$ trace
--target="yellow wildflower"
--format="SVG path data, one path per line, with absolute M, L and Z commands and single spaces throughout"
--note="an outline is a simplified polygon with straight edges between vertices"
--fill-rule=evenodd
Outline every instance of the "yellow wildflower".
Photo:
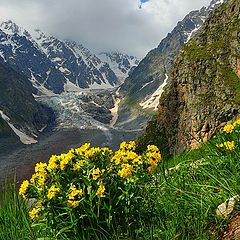
M 37 163 L 35 167 L 35 172 L 37 173 L 41 173 L 39 174 L 45 175 L 46 173 L 47 164 L 45 163 L 40 162 L 38 163 Z
M 78 154 L 83 155 L 85 152 L 86 151 L 90 148 L 90 143 L 86 143 L 84 144 L 79 148 L 75 149 L 76 154 Z
M 232 124 L 228 124 L 224 126 L 223 131 L 227 133 L 232 133 L 234 129 L 234 126 Z
M 120 150 L 125 150 L 127 148 L 127 144 L 124 140 L 120 145 Z
M 70 160 L 69 158 L 65 158 L 61 160 L 60 165 L 61 170 L 64 170 L 67 166 L 69 164 Z
M 116 151 L 114 155 L 110 160 L 110 162 L 115 162 L 116 165 L 119 165 L 121 163 L 123 156 L 123 154 L 121 150 L 117 150 L 119 151 Z
M 232 151 L 235 147 L 235 142 L 233 141 L 229 142 L 231 141 L 226 141 L 228 142 L 224 142 L 224 147 L 225 145 L 226 149 Z
M 68 201 L 68 206 L 71 207 L 75 208 L 79 205 L 79 201 L 69 200 Z
M 39 219 L 39 214 L 41 210 L 40 208 L 33 208 L 32 211 L 29 212 L 29 215 L 30 217 L 33 221 Z
M 94 156 L 100 152 L 102 150 L 98 147 L 96 148 L 91 148 L 85 152 L 85 156 L 88 158 L 90 158 Z
M 138 164 L 139 165 L 143 163 L 141 156 L 140 156 L 136 157 L 136 158 L 132 160 L 133 164 Z
M 98 198 L 103 197 L 104 197 L 105 187 L 105 186 L 101 184 L 98 189 L 96 193 L 97 197 L 100 197 Z
M 75 171 L 80 171 L 81 167 L 84 166 L 85 162 L 84 160 L 80 160 L 78 161 L 74 164 L 73 169 Z
M 72 153 L 70 152 L 66 154 L 61 154 L 60 158 L 61 158 L 60 162 L 60 166 L 61 170 L 64 170 L 69 164 L 72 159 L 75 155 Z
M 233 124 L 234 127 L 237 127 L 235 126 L 240 125 L 240 119 L 236 120 Z
M 29 182 L 30 181 L 27 180 L 23 181 L 23 182 L 20 187 L 19 191 L 19 195 L 23 197 L 24 199 L 25 197 L 25 195 L 29 186 Z
M 156 162 L 159 162 L 161 159 L 161 154 L 159 152 L 155 152 L 152 154 L 152 158 L 155 159 Z
M 49 162 L 47 168 L 49 171 L 54 171 L 58 169 L 58 156 L 54 155 L 49 159 Z
M 160 150 L 154 145 L 148 145 L 147 147 L 147 151 L 152 152 L 157 152 Z
M 224 144 L 222 143 L 218 144 L 216 144 L 216 147 L 221 148 L 225 147 L 224 146 Z
M 125 151 L 127 150 L 132 151 L 130 150 L 135 150 L 136 149 L 136 145 L 135 141 L 131 141 L 128 143 L 126 143 L 125 141 L 121 143 L 120 146 L 120 150 L 125 150 Z
M 38 185 L 42 187 L 44 187 L 46 178 L 44 177 L 46 176 L 40 175 L 38 177 Z
M 30 183 L 34 184 L 37 176 L 37 174 L 33 174 L 30 180 Z
M 69 200 L 73 200 L 78 196 L 83 196 L 83 190 L 82 189 L 78 190 L 77 189 L 75 185 L 71 185 L 70 188 L 70 193 L 68 194 L 68 198 Z
M 138 156 L 135 152 L 131 151 L 128 151 L 126 154 L 126 158 L 131 161 L 132 161 L 137 158 L 138 158 Z
M 158 165 L 157 162 L 151 159 L 149 160 L 148 161 L 149 166 L 150 165 L 147 170 L 148 170 L 149 173 L 152 173 L 153 171 L 157 166 Z
M 132 166 L 128 164 L 122 164 L 122 169 L 118 171 L 118 175 L 123 178 L 126 178 L 132 175 L 133 166 Z
M 101 175 L 101 171 L 98 167 L 97 169 L 93 169 L 93 173 L 92 174 L 93 180 L 97 180 Z
M 52 185 L 48 191 L 47 198 L 49 199 L 53 199 L 57 194 L 58 192 L 59 194 L 60 189 L 55 187 L 55 185 Z

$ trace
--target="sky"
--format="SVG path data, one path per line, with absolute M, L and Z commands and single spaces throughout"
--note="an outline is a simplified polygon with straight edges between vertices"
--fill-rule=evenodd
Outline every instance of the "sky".
M 19 0 L 0 0 L 0 20 L 12 20 L 29 31 L 38 28 L 61 39 L 69 39 L 77 41 L 96 53 L 103 51 L 118 51 L 136 56 L 140 58 L 144 57 L 148 51 L 156 47 L 160 42 L 175 26 L 179 20 L 183 19 L 184 16 L 192 10 L 200 9 L 203 6 L 208 6 L 211 0 L 113 0 Z

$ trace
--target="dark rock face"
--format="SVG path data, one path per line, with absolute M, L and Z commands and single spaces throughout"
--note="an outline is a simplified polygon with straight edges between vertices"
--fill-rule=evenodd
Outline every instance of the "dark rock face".
M 213 135 L 222 125 L 240 114 L 240 57 L 239 53 L 240 45 L 240 3 L 236 0 L 230 0 L 212 14 L 206 21 L 202 28 L 201 32 L 182 49 L 178 54 L 171 72 L 168 86 L 160 100 L 158 119 L 157 122 L 160 127 L 167 137 L 169 149 L 173 154 L 181 152 L 187 148 L 192 148 L 197 147 L 198 143 L 210 139 Z
M 0 62 L 0 109 L 4 114 L 10 118 L 10 123 L 14 125 L 18 129 L 23 131 L 31 136 L 32 134 L 36 135 L 40 132 L 38 130 L 42 128 L 48 124 L 51 111 L 44 107 L 38 103 L 36 101 L 32 95 L 32 86 L 30 82 L 24 76 L 20 75 L 14 70 L 7 66 L 1 59 Z M 5 137 L 11 136 L 15 136 L 5 120 L 0 117 L 0 138 Z
M 209 14 L 221 4 L 224 0 L 221 1 L 213 0 L 208 8 L 202 8 L 201 10 L 195 11 L 190 12 L 183 20 L 179 22 L 172 32 L 167 35 L 167 37 L 162 40 L 158 47 L 149 52 L 146 57 L 142 60 L 138 66 L 134 69 L 121 87 L 121 93 L 127 97 L 128 101 L 135 102 L 139 102 L 150 95 L 163 83 L 165 78 L 165 74 L 169 74 L 169 70 L 173 63 L 174 58 L 179 50 L 196 34 L 202 25 Z
M 102 93 L 90 94 L 86 95 L 81 99 L 87 104 L 82 104 L 82 109 L 87 113 L 94 119 L 100 122 L 105 124 L 109 124 L 112 119 L 112 115 L 110 109 L 114 107 L 114 101 L 112 96 L 110 92 L 100 92 Z

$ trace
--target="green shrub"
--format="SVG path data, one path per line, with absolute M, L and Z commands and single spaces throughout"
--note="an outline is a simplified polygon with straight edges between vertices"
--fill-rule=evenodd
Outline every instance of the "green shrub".
M 89 144 L 85 144 L 76 149 L 71 149 L 68 153 L 57 156 L 55 155 L 51 157 L 48 163 L 38 163 L 35 168 L 35 173 L 29 181 L 25 180 L 22 184 L 19 190 L 19 194 L 26 199 L 34 199 L 35 205 L 28 214 L 34 222 L 44 224 L 52 229 L 53 234 L 57 237 L 61 236 L 72 239 L 78 236 L 78 239 L 109 239 L 112 237 L 116 240 L 116 236 L 129 237 L 135 237 L 136 233 L 140 231 L 141 223 L 149 210 L 144 207 L 145 203 L 143 197 L 146 191 L 147 183 L 151 182 L 152 178 L 152 174 L 156 168 L 161 158 L 158 148 L 152 145 L 148 146 L 146 151 L 141 155 L 135 153 L 136 143 L 132 141 L 129 143 L 124 142 L 120 144 L 120 149 L 114 153 L 109 148 L 91 148 Z

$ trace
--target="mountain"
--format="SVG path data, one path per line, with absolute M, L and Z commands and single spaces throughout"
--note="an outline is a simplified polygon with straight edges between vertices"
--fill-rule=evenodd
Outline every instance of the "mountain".
M 199 142 L 204 142 L 212 137 L 226 122 L 230 121 L 240 115 L 240 58 L 239 54 L 240 44 L 239 38 L 240 34 L 239 22 L 240 16 L 240 2 L 237 0 L 230 0 L 215 11 L 205 22 L 200 33 L 187 43 L 177 56 L 170 74 L 167 86 L 160 100 L 157 120 L 148 125 L 146 133 L 140 141 L 145 142 L 160 141 L 159 139 L 164 138 L 167 142 L 168 147 L 173 154 L 181 152 L 187 148 L 194 148 L 198 146 Z
M 81 88 L 87 88 L 96 89 L 117 87 L 122 83 L 123 79 L 137 62 L 136 58 L 121 54 L 115 54 L 110 58 L 105 59 L 107 62 L 101 60 L 102 54 L 98 56 L 92 53 L 86 48 L 80 44 L 69 40 L 61 40 L 53 36 L 45 34 L 40 30 L 36 30 L 30 33 L 13 22 L 9 20 L 0 24 L 0 55 L 4 60 L 8 64 L 14 69 L 28 78 L 34 86 L 33 91 L 34 95 L 52 95 L 61 93 L 67 91 L 75 91 Z
M 41 51 L 39 47 L 28 32 L 11 21 L 10 21 L 0 23 L 0 49 L 1 55 L 5 61 L 14 69 L 28 78 L 32 82 L 35 89 L 34 93 L 37 94 L 38 91 L 44 93 L 61 93 L 64 89 L 64 84 L 66 81 L 59 71 L 55 68 L 55 66 L 47 57 L 45 53 Z
M 34 98 L 31 93 L 33 87 L 26 77 L 18 73 L 7 65 L 0 57 L 0 142 L 2 143 L 3 140 L 8 137 L 13 137 L 17 139 L 26 144 L 35 143 L 37 135 L 47 126 L 50 120 L 51 116 L 51 111 L 45 107 L 39 104 Z
M 150 108 L 157 110 L 160 96 L 163 92 L 163 88 L 166 84 L 168 80 L 169 70 L 173 63 L 174 58 L 179 50 L 197 33 L 209 14 L 223 3 L 224 0 L 213 0 L 208 8 L 204 7 L 200 10 L 190 12 L 182 21 L 178 22 L 177 26 L 161 41 L 157 48 L 150 51 L 147 55 L 132 72 L 121 87 L 120 92 L 124 95 L 127 102 L 138 103 L 143 108 Z
M 117 77 L 120 81 L 122 84 L 124 81 L 132 71 L 136 68 L 140 61 L 136 57 L 127 55 L 128 54 L 124 54 L 117 52 L 101 52 L 98 56 L 102 61 L 108 63 L 110 67 L 114 72 Z
M 52 36 L 48 36 L 40 30 L 35 30 L 35 33 L 33 35 L 35 40 L 41 48 L 43 52 L 45 52 L 49 60 L 54 63 L 56 67 L 66 79 L 68 84 L 64 87 L 70 87 L 73 83 L 75 87 L 86 88 L 92 88 L 109 87 L 113 87 L 119 84 L 118 80 L 116 76 L 107 63 L 102 62 L 98 57 L 93 54 L 87 49 L 80 44 L 75 43 L 77 42 L 66 40 L 67 41 L 62 41 Z

